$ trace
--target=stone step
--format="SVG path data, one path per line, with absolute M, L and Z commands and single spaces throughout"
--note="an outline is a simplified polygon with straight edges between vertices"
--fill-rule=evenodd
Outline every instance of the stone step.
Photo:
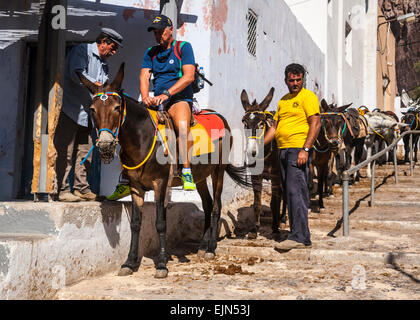
M 416 187 L 411 185 L 399 185 L 401 184 L 396 185 L 392 185 L 386 184 L 375 189 L 375 193 L 381 193 L 392 194 L 397 193 L 412 194 L 417 195 L 415 194 L 420 194 L 420 187 Z M 365 194 L 369 193 L 369 195 L 371 190 L 370 186 L 368 187 L 359 187 L 358 185 L 354 185 L 349 188 L 349 193 L 351 194 L 355 193 L 356 194 Z M 333 192 L 334 196 L 342 193 L 342 187 L 334 187 Z
M 379 195 L 375 194 L 374 206 L 380 207 L 384 207 L 388 206 L 393 207 L 420 207 L 420 201 L 411 200 L 407 196 L 406 200 L 402 199 L 403 200 L 381 200 Z M 370 196 L 365 198 L 367 200 L 354 200 L 350 198 L 348 204 L 350 209 L 355 206 L 369 207 L 370 201 Z M 343 204 L 341 199 L 325 199 L 324 203 L 326 207 L 330 206 L 339 207 Z M 312 200 L 314 205 L 317 205 L 317 200 Z
M 230 246 L 222 245 L 217 246 L 216 254 L 220 254 L 240 256 L 254 256 L 272 261 L 297 260 L 304 260 L 318 262 L 339 263 L 348 262 L 354 264 L 366 264 L 383 265 L 388 263 L 390 252 L 366 252 L 354 250 L 328 250 L 311 248 L 313 249 L 301 249 L 291 250 L 290 252 L 280 253 L 272 248 L 260 247 L 253 247 Z M 399 262 L 408 265 L 418 266 L 420 263 L 420 254 L 416 253 L 400 253 L 399 258 L 400 256 Z
M 367 220 L 356 218 L 350 218 L 351 226 L 360 229 L 366 228 L 375 229 L 379 228 L 387 230 L 402 231 L 406 230 L 409 231 L 420 231 L 420 214 L 418 215 L 419 219 L 417 220 L 402 221 L 382 220 Z M 333 227 L 337 222 L 337 218 L 333 217 L 324 215 L 318 215 L 314 218 L 315 214 L 309 214 L 310 228 L 319 227 Z M 267 225 L 271 226 L 272 218 L 270 217 L 261 217 L 261 224 Z

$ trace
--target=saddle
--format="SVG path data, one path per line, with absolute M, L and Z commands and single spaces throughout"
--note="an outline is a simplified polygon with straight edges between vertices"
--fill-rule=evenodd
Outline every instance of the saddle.
M 365 118 L 359 114 L 358 110 L 354 108 L 349 108 L 345 114 L 351 128 L 349 128 L 352 133 L 353 138 L 360 138 L 365 137 L 368 133 L 368 131 L 367 122 Z
M 214 140 L 215 141 L 225 136 L 225 127 L 223 121 L 215 112 L 208 110 L 203 110 L 198 114 L 193 114 L 192 116 L 190 130 L 193 141 L 192 156 L 198 156 L 214 152 L 215 150 Z M 171 157 L 175 157 L 176 137 L 174 133 L 174 126 L 171 118 L 167 112 L 157 111 L 148 108 L 148 110 L 157 128 L 157 132 L 158 138 L 162 143 L 165 148 L 165 154 L 169 154 Z

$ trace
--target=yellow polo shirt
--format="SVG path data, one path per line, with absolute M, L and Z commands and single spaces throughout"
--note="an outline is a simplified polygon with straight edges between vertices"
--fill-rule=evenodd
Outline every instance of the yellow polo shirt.
M 273 119 L 278 122 L 278 125 L 275 134 L 276 141 L 279 149 L 292 148 L 302 148 L 306 140 L 309 129 L 309 125 L 307 120 L 309 117 L 320 113 L 319 102 L 317 96 L 309 90 L 304 88 L 297 94 L 286 94 L 279 102 L 277 111 Z

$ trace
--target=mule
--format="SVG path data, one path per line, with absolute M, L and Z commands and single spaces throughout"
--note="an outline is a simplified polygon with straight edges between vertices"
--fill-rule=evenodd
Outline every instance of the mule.
M 355 166 L 360 163 L 363 155 L 363 149 L 367 130 L 367 126 L 359 116 L 359 112 L 354 108 L 350 108 L 351 104 L 346 105 L 339 107 L 330 105 L 323 99 L 321 102 L 321 106 L 324 112 L 334 113 L 338 116 L 332 117 L 333 124 L 339 132 L 338 133 L 343 143 L 342 147 L 336 157 L 337 163 L 338 179 L 341 184 L 342 172 L 349 169 L 350 168 L 354 159 Z M 360 180 L 360 172 L 358 171 L 352 176 L 352 183 Z
M 272 230 L 274 234 L 279 232 L 280 224 L 286 224 L 286 203 L 280 173 L 280 166 L 277 145 L 275 139 L 269 144 L 263 147 L 264 136 L 267 130 L 272 126 L 274 113 L 266 111 L 273 98 L 274 88 L 271 88 L 265 99 L 258 104 L 255 99 L 251 105 L 247 93 L 244 89 L 241 94 L 241 100 L 245 113 L 242 119 L 247 136 L 246 153 L 249 159 L 261 159 L 260 151 L 263 151 L 264 163 L 262 174 L 257 174 L 251 175 L 252 186 L 254 195 L 254 201 L 253 205 L 255 224 L 248 234 L 248 238 L 252 239 L 256 238 L 260 225 L 260 219 L 262 211 L 262 204 L 261 200 L 263 179 L 271 182 L 271 197 L 270 206 L 272 214 Z M 282 214 L 280 215 L 281 200 L 283 199 L 283 203 Z
M 310 167 L 310 176 L 309 178 L 310 190 L 313 190 L 313 179 L 315 175 L 314 168 L 316 168 L 318 181 L 317 189 L 318 199 L 318 204 L 320 209 L 325 208 L 323 200 L 324 190 L 325 189 L 328 196 L 332 195 L 333 171 L 336 157 L 338 153 L 340 145 L 342 144 L 342 139 L 339 134 L 339 130 L 335 125 L 340 115 L 324 113 L 325 104 L 320 106 L 321 116 L 321 128 L 314 145 L 314 152 L 312 161 Z
M 403 117 L 401 118 L 401 122 L 410 125 L 404 129 L 404 131 L 409 130 L 420 130 L 420 110 L 413 109 L 408 110 L 407 112 L 403 112 Z M 412 141 L 412 150 L 414 150 L 414 156 L 413 160 L 417 163 L 418 158 L 417 157 L 418 145 L 420 134 L 413 134 Z M 404 159 L 404 163 L 409 162 L 409 158 L 410 146 L 409 147 L 410 140 L 410 136 L 406 135 L 408 136 L 403 137 L 405 154 Z
M 372 151 L 375 141 L 378 136 L 385 142 L 389 145 L 397 138 L 397 131 L 409 126 L 408 124 L 401 123 L 395 120 L 393 117 L 383 113 L 375 111 L 375 112 L 366 113 L 364 117 L 365 117 L 368 122 L 368 134 L 366 138 L 365 143 L 367 150 L 367 159 L 372 155 Z M 366 171 L 367 177 L 371 178 L 371 163 L 368 163 Z
M 394 158 L 394 150 L 391 150 L 378 160 L 378 164 L 381 165 L 385 164 L 388 162 L 393 162 Z M 375 144 L 376 152 L 380 152 L 381 151 L 387 147 L 387 143 L 378 135 L 377 135 L 375 140 Z M 391 117 L 396 121 L 399 122 L 400 120 L 396 114 L 392 111 L 385 111 L 379 110 L 379 112 L 380 112 Z M 396 131 L 396 137 L 398 137 L 399 133 L 399 128 L 397 128 Z
M 97 145 L 102 160 L 108 162 L 112 159 L 117 142 L 121 145 L 119 156 L 124 168 L 125 173 L 128 178 L 132 199 L 132 212 L 130 224 L 131 232 L 131 242 L 127 259 L 119 271 L 120 276 L 130 275 L 138 270 L 140 265 L 139 254 L 139 241 L 145 192 L 153 189 L 156 206 L 156 229 L 158 234 L 160 250 L 157 258 L 155 278 L 165 278 L 168 274 L 167 263 L 166 226 L 166 212 L 170 187 L 183 185 L 180 179 L 173 179 L 176 174 L 174 165 L 169 161 L 163 164 L 158 158 L 158 151 L 164 149 L 161 140 L 157 139 L 157 126 L 145 104 L 139 102 L 125 95 L 121 87 L 124 76 L 124 62 L 111 84 L 106 84 L 102 87 L 95 85 L 79 73 L 82 82 L 94 96 L 90 108 L 95 127 L 98 131 Z M 199 256 L 209 260 L 214 259 L 217 245 L 218 227 L 221 211 L 221 197 L 225 170 L 236 183 L 245 183 L 246 168 L 240 168 L 232 166 L 227 159 L 233 143 L 228 122 L 220 114 L 216 114 L 223 122 L 226 134 L 215 142 L 216 157 L 208 153 L 209 161 L 203 164 L 196 161 L 191 161 L 191 168 L 202 203 L 205 215 L 204 232 L 198 251 Z M 213 190 L 213 199 L 211 196 L 205 179 L 211 175 Z M 212 163 L 211 159 L 218 159 Z

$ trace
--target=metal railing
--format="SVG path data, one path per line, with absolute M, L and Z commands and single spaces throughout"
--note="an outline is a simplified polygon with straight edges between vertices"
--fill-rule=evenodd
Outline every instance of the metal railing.
M 374 206 L 375 182 L 375 163 L 377 159 L 381 157 L 385 154 L 392 149 L 394 149 L 394 171 L 395 181 L 398 185 L 398 176 L 397 153 L 397 145 L 400 140 L 406 135 L 410 135 L 409 150 L 410 176 L 414 175 L 413 174 L 413 143 L 412 145 L 413 134 L 420 134 L 419 130 L 415 131 L 409 131 L 405 132 L 397 139 L 391 144 L 383 150 L 379 152 L 357 165 L 352 168 L 343 172 L 342 181 L 342 197 L 343 231 L 343 236 L 349 236 L 349 186 L 350 176 L 355 173 L 362 168 L 366 166 L 370 163 L 372 163 L 371 174 L 371 197 L 370 206 Z

